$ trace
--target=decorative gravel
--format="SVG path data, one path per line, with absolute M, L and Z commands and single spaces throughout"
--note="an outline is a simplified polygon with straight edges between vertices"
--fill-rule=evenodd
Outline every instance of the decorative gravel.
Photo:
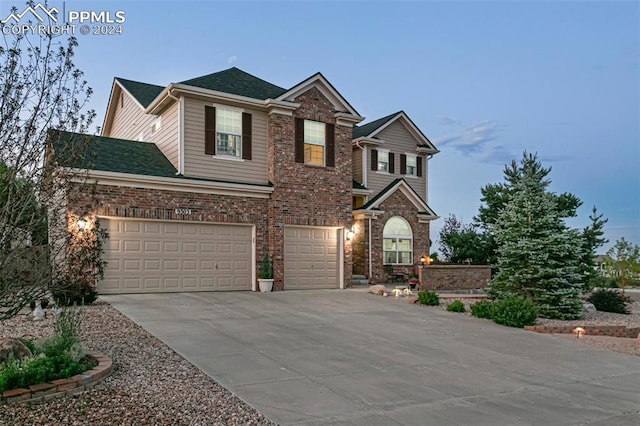
M 570 326 L 574 327 L 587 325 L 594 326 L 615 326 L 640 327 L 640 301 L 630 304 L 631 310 L 631 314 L 628 315 L 605 312 L 585 312 L 582 320 L 563 321 L 544 318 L 538 318 L 536 324 L 542 326 Z M 552 334 L 555 336 L 576 340 L 580 343 L 598 347 L 625 354 L 635 356 L 640 356 L 640 336 L 638 339 L 630 338 L 621 338 L 606 336 L 593 336 L 585 335 L 577 339 L 574 334 Z M 453 315 L 462 315 L 471 316 L 470 311 L 470 306 L 482 299 L 474 298 L 450 296 L 445 294 L 440 297 L 440 306 L 423 306 L 427 308 L 446 311 L 446 307 L 455 300 L 459 300 L 463 302 L 466 309 L 466 313 L 450 313 Z M 418 297 L 414 296 L 395 298 L 394 296 L 387 299 L 409 303 L 413 303 Z
M 114 372 L 100 384 L 86 393 L 45 403 L 29 405 L 17 404 L 3 406 L 0 410 L 0 425 L 40 425 L 44 424 L 85 425 L 267 425 L 273 424 L 257 411 L 242 401 L 158 340 L 107 304 L 99 303 L 81 308 L 86 314 L 80 334 L 86 349 L 109 355 L 113 359 Z M 24 315 L 0 323 L 0 331 L 3 337 L 23 337 L 31 339 L 51 335 L 53 321 L 50 314 L 43 322 L 32 322 Z

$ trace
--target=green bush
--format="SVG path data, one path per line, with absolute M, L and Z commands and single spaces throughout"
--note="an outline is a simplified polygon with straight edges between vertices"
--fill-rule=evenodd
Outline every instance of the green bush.
M 530 300 L 520 296 L 513 296 L 494 302 L 493 317 L 494 322 L 503 325 L 520 328 L 529 325 L 534 325 L 539 313 L 539 308 L 533 304 Z
M 417 300 L 419 304 L 433 306 L 437 306 L 440 304 L 439 297 L 435 291 L 421 291 L 423 292 L 418 292 L 418 298 Z
M 471 315 L 478 318 L 493 319 L 494 311 L 494 303 L 488 300 L 480 300 L 471 306 Z
M 587 300 L 594 305 L 598 311 L 626 314 L 630 314 L 629 304 L 632 303 L 632 299 L 616 290 L 610 289 L 599 289 L 590 295 Z
M 259 271 L 259 278 L 262 279 L 273 279 L 273 269 L 268 252 L 265 252 L 263 257 Z
M 82 316 L 81 311 L 70 309 L 64 309 L 54 321 L 54 332 L 52 336 L 40 339 L 34 343 L 25 340 L 25 345 L 31 349 L 34 356 L 29 358 L 11 361 L 0 365 L 0 394 L 5 390 L 23 387 L 63 378 L 68 378 L 92 368 L 96 365 L 95 361 L 87 358 L 80 342 L 79 332 Z
M 464 303 L 459 300 L 455 300 L 454 302 L 450 303 L 447 307 L 447 311 L 454 312 L 462 313 L 466 312 L 466 309 Z
M 69 356 L 62 354 L 51 356 L 41 354 L 37 356 L 20 360 L 13 360 L 0 365 L 0 394 L 8 389 L 23 388 L 34 385 L 57 379 L 66 378 L 79 374 L 92 368 L 98 363 L 95 360 L 84 358 L 78 361 L 73 360 Z

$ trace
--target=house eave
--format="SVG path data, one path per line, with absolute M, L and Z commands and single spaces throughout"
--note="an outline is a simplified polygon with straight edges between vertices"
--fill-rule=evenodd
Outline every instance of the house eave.
M 217 182 L 184 178 L 163 177 L 105 171 L 65 168 L 61 172 L 67 172 L 71 177 L 71 182 L 82 183 L 89 182 L 104 185 L 175 191 L 221 195 L 240 196 L 258 198 L 268 198 L 273 191 L 273 187 L 268 186 L 247 184 L 231 182 Z
M 364 145 L 379 146 L 383 144 L 384 144 L 384 140 L 362 136 L 353 140 L 353 144 L 356 145 Z

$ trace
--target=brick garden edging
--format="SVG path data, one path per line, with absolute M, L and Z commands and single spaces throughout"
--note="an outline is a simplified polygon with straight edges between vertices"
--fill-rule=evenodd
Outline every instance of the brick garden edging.
M 640 327 L 612 326 L 592 326 L 584 325 L 586 326 L 579 326 L 584 329 L 584 335 L 606 336 L 630 338 L 636 338 L 640 333 Z M 578 326 L 525 326 L 525 330 L 542 333 L 572 334 L 574 329 Z
M 46 402 L 51 400 L 81 393 L 93 387 L 111 374 L 113 369 L 112 360 L 108 357 L 104 355 L 96 353 L 87 353 L 87 356 L 99 362 L 98 365 L 91 369 L 67 379 L 60 379 L 45 383 L 35 385 L 31 385 L 28 389 L 24 388 L 11 389 L 4 392 L 1 399 L 0 405 L 15 403 L 35 403 Z

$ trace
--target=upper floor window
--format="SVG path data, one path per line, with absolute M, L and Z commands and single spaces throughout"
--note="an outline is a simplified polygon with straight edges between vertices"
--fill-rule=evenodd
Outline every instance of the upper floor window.
M 377 171 L 383 173 L 388 173 L 392 174 L 395 172 L 394 167 L 395 158 L 394 153 L 390 152 L 387 150 L 383 150 L 371 149 L 371 171 Z
M 378 154 L 378 165 L 377 170 L 383 172 L 389 172 L 389 153 L 384 151 L 379 151 Z
M 221 107 L 205 106 L 204 116 L 205 122 L 204 135 L 205 143 L 204 150 L 205 154 L 214 156 L 224 159 L 237 159 L 252 160 L 252 117 L 251 113 L 236 109 Z
M 295 162 L 318 166 L 335 167 L 335 125 L 331 123 L 326 123 L 304 119 L 298 116 L 295 120 L 295 137 Z
M 307 120 L 304 120 L 304 163 L 307 164 L 318 165 L 323 166 L 325 162 L 324 160 L 325 154 L 325 138 L 326 132 L 325 127 L 325 123 Z
M 406 158 L 406 175 L 415 176 L 417 175 L 417 156 L 411 155 L 407 155 Z
M 223 155 L 241 158 L 242 146 L 242 112 L 234 110 L 221 108 L 216 108 L 216 155 Z

